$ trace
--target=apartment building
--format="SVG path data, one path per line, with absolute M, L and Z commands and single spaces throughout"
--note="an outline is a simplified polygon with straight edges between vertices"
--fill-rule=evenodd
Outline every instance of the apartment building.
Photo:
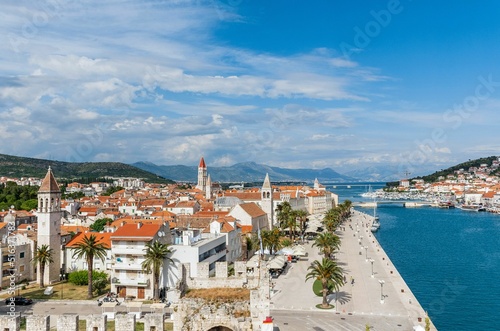
M 153 277 L 152 273 L 146 273 L 142 266 L 145 259 L 146 247 L 147 243 L 159 242 L 168 244 L 172 243 L 170 231 L 168 224 L 144 224 L 140 222 L 136 224 L 125 224 L 116 230 L 111 236 L 111 291 L 117 293 L 121 297 L 132 296 L 138 299 L 144 299 L 153 297 Z M 160 275 L 159 286 L 161 288 L 166 286 L 166 282 L 169 263 L 164 263 L 163 269 Z

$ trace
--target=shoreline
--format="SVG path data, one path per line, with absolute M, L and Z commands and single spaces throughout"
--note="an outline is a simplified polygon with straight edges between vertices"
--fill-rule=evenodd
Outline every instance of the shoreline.
M 375 330 L 403 330 L 407 331 L 424 330 L 426 313 L 371 231 L 373 217 L 355 209 L 348 220 L 334 232 L 341 238 L 341 246 L 339 251 L 335 253 L 335 260 L 344 271 L 346 282 L 336 292 L 329 295 L 326 300 L 334 307 L 326 311 L 315 307 L 321 302 L 321 297 L 316 296 L 312 291 L 313 279 L 304 280 L 312 261 L 317 260 L 321 261 L 323 257 L 311 241 L 304 245 L 309 255 L 290 265 L 282 275 L 271 281 L 270 308 L 271 315 L 275 318 L 275 324 L 281 331 L 300 331 L 309 329 L 313 326 L 326 330 L 364 330 L 367 326 Z M 322 220 L 323 215 L 312 215 L 312 225 Z M 431 321 L 431 330 L 437 330 Z
M 419 325 L 425 328 L 425 318 L 427 315 L 415 296 L 383 248 L 378 241 L 376 237 L 371 231 L 371 225 L 374 220 L 373 216 L 357 210 L 353 210 L 351 220 L 359 226 L 359 221 L 363 223 L 367 222 L 363 229 L 365 230 L 363 234 L 368 234 L 368 243 L 371 247 L 380 265 L 385 272 L 374 278 L 385 281 L 384 287 L 386 287 L 390 284 L 397 294 L 399 301 L 407 312 L 410 320 L 415 326 Z M 437 330 L 430 319 L 431 330 Z

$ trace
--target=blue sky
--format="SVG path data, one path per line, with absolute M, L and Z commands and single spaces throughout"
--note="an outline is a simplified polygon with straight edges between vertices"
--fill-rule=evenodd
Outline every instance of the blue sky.
M 389 169 L 397 177 L 408 171 L 414 174 L 424 174 L 473 158 L 500 154 L 498 129 L 500 97 L 500 20 L 500 4 L 494 1 L 470 2 L 432 1 L 316 1 L 312 2 L 231 0 L 187 1 L 73 1 L 52 0 L 48 1 L 5 1 L 0 12 L 0 153 L 68 161 L 149 161 L 158 164 L 196 164 L 202 154 L 210 167 L 249 161 L 290 168 L 332 168 L 342 173 L 368 168 L 375 172 Z

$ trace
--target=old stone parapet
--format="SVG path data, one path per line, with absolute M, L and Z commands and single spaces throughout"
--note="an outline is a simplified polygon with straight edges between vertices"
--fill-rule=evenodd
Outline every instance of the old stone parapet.
M 20 316 L 18 315 L 14 316 L 6 315 L 2 315 L 4 316 L 0 316 L 0 327 L 2 331 L 6 330 L 9 331 L 20 331 Z
M 214 327 L 219 327 L 223 326 L 235 331 L 252 330 L 252 320 L 250 316 L 250 306 L 249 301 L 236 302 L 230 303 L 210 302 L 200 299 L 196 299 L 192 298 L 188 299 L 183 298 L 176 306 L 176 312 L 174 315 L 174 331 L 195 330 L 209 330 Z
M 191 267 L 189 263 L 182 264 L 182 270 L 183 282 L 188 288 L 193 289 L 220 288 L 255 288 L 259 286 L 259 270 L 252 270 L 252 273 L 247 273 L 246 262 L 244 261 L 238 261 L 234 263 L 234 275 L 230 276 L 228 274 L 228 262 L 216 262 L 215 274 L 212 278 L 209 274 L 209 264 L 206 262 L 201 262 L 197 264 L 197 274 L 191 277 Z
M 30 330 L 37 331 L 49 331 L 50 329 L 50 317 L 46 315 L 30 315 L 26 316 L 26 329 L 32 331 Z
M 33 331 L 50 331 L 50 316 L 46 315 L 26 315 L 26 330 Z M 79 331 L 78 323 L 80 316 L 76 314 L 57 315 L 57 331 Z M 135 315 L 119 313 L 115 317 L 115 325 L 114 330 L 125 331 L 136 331 L 136 320 Z M 86 321 L 86 331 L 107 331 L 106 321 L 107 322 L 106 316 L 96 314 L 80 318 Z M 146 314 L 144 317 L 144 330 L 149 330 L 164 331 L 164 314 Z M 21 319 L 19 315 L 13 316 L 4 315 L 0 317 L 0 331 L 20 331 Z

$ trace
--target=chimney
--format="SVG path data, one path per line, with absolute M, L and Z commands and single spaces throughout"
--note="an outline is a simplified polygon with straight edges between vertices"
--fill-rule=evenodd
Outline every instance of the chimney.
M 142 222 L 138 222 L 137 225 L 137 229 L 140 229 L 142 225 Z

